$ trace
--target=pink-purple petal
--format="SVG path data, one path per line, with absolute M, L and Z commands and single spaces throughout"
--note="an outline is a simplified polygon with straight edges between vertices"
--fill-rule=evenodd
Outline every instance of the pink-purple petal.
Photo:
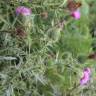
M 80 85 L 84 85 L 88 83 L 90 79 L 90 76 L 91 72 L 90 68 L 85 68 L 83 72 L 83 75 L 80 80 Z
M 80 11 L 78 10 L 76 10 L 72 12 L 71 15 L 73 18 L 77 20 L 80 19 L 81 15 Z
M 31 15 L 32 11 L 31 13 L 31 9 L 23 6 L 20 6 L 16 8 L 16 13 L 17 15 L 22 14 L 20 15 L 26 16 Z

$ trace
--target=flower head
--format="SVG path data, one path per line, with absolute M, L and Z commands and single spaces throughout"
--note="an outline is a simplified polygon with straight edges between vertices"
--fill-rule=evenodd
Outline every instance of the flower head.
M 48 12 L 44 11 L 46 12 L 42 12 L 41 15 L 44 19 L 47 19 L 48 17 Z
M 89 54 L 88 59 L 92 59 L 95 60 L 96 58 L 96 53 L 91 53 L 93 54 Z
M 80 85 L 84 85 L 87 84 L 90 79 L 90 76 L 91 72 L 90 68 L 85 68 L 83 72 L 83 75 L 81 79 L 80 80 Z
M 77 20 L 80 19 L 81 15 L 79 10 L 75 10 L 77 11 L 73 11 L 71 14 L 72 17 Z
M 31 13 L 31 9 L 23 6 L 20 6 L 16 8 L 16 13 L 17 15 L 20 14 L 24 16 L 26 16 L 31 15 L 32 11 Z

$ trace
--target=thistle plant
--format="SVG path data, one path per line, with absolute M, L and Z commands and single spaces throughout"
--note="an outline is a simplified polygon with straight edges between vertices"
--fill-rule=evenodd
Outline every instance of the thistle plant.
M 75 0 L 37 0 L 6 0 L 0 1 L 0 96 L 82 96 L 95 96 L 96 92 L 95 93 L 96 78 L 95 74 L 96 66 L 95 67 L 96 60 L 95 45 L 95 41 L 96 36 L 93 35 L 95 31 L 95 14 L 96 8 L 95 10 L 96 0 L 79 0 L 81 1 Z

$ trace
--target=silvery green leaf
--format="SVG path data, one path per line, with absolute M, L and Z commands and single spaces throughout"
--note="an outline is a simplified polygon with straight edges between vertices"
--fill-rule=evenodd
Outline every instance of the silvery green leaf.
M 0 60 L 16 60 L 18 58 L 14 57 L 8 56 L 10 57 L 6 56 L 0 56 Z

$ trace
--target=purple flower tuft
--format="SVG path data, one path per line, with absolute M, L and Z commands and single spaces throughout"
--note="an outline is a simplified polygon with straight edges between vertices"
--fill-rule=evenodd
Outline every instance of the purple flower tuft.
M 83 75 L 81 79 L 80 80 L 80 85 L 84 85 L 87 84 L 90 79 L 91 72 L 90 68 L 85 68 L 83 72 Z
M 71 14 L 72 17 L 77 20 L 80 19 L 81 15 L 79 10 L 75 10 L 77 11 L 73 11 Z
M 17 15 L 20 14 L 24 16 L 28 16 L 31 15 L 32 12 L 31 9 L 23 6 L 20 6 L 16 8 L 16 13 Z

